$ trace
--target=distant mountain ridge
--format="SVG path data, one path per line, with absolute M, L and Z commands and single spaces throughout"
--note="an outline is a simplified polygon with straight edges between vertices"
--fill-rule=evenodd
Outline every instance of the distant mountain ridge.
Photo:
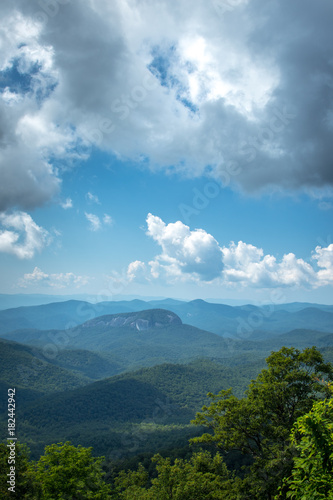
M 92 294 L 58 295 L 37 294 L 23 293 L 19 294 L 0 294 L 0 310 L 3 310 L 13 308 L 48 304 L 56 302 L 63 302 L 71 300 L 81 301 L 91 303 L 96 303 L 95 297 L 92 300 Z M 147 302 L 149 302 L 154 308 L 156 304 L 161 304 L 161 308 L 165 306 L 169 303 L 173 304 L 186 302 L 190 299 L 179 299 L 160 297 L 154 297 L 134 295 L 130 295 L 112 294 L 112 301 L 130 301 L 137 300 Z M 243 305 L 251 302 L 250 300 L 242 299 L 212 299 L 206 298 L 206 302 L 234 305 Z
M 259 307 L 253 305 L 233 306 L 208 302 L 199 299 L 188 302 L 183 302 L 171 299 L 147 302 L 136 299 L 129 301 L 115 301 L 93 304 L 84 301 L 72 300 L 41 305 L 15 308 L 0 311 L 0 337 L 14 330 L 31 329 L 45 330 L 56 329 L 70 329 L 100 316 L 126 313 L 126 314 L 155 309 L 165 309 L 178 316 L 183 323 L 226 337 L 243 338 L 249 338 L 259 332 L 263 332 L 268 337 L 293 330 L 306 328 L 329 333 L 333 333 L 333 306 L 303 303 L 283 304 Z

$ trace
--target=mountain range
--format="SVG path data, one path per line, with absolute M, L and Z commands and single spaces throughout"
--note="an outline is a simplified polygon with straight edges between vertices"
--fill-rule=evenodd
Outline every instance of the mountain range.
M 19 329 L 69 329 L 79 325 L 91 319 L 104 315 L 134 312 L 152 309 L 166 309 L 179 316 L 183 323 L 226 337 L 251 338 L 263 333 L 269 336 L 303 328 L 329 332 L 333 332 L 333 306 L 303 303 L 283 304 L 258 307 L 253 305 L 233 306 L 206 302 L 198 299 L 188 302 L 184 302 L 172 299 L 165 299 L 146 302 L 141 300 L 101 302 L 94 304 L 83 301 L 73 300 L 40 305 L 14 308 L 0 311 L 0 335 Z
M 188 423 L 207 400 L 206 394 L 233 387 L 234 393 L 241 396 L 249 383 L 265 365 L 265 358 L 273 351 L 285 346 L 301 349 L 315 345 L 321 350 L 326 361 L 333 361 L 333 307 L 315 304 L 283 304 L 275 307 L 235 306 L 209 303 L 202 300 L 186 302 L 170 299 L 145 302 L 136 300 L 105 302 L 93 305 L 87 302 L 74 300 L 9 309 L 0 311 L 0 430 L 6 433 L 6 392 L 13 385 L 17 390 L 17 415 L 20 438 L 30 446 L 33 456 L 38 457 L 46 443 L 70 440 L 74 443 L 93 447 L 96 454 L 104 454 L 112 458 L 134 455 L 140 452 L 152 453 L 164 447 L 186 446 L 188 438 L 201 431 Z

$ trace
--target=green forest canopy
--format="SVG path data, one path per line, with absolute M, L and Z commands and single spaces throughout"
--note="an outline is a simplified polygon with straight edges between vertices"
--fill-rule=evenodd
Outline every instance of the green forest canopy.
M 91 448 L 76 447 L 67 442 L 47 446 L 44 455 L 36 462 L 29 461 L 26 448 L 20 444 L 17 449 L 17 498 L 52 499 L 86 498 L 105 499 L 179 499 L 183 500 L 204 499 L 303 499 L 312 500 L 333 498 L 333 437 L 333 411 L 332 388 L 329 381 L 333 379 L 333 366 L 329 363 L 325 363 L 321 354 L 315 347 L 300 350 L 284 347 L 267 358 L 267 366 L 250 384 L 245 396 L 241 398 L 234 396 L 231 390 L 222 391 L 216 395 L 210 394 L 211 403 L 195 416 L 195 424 L 207 426 L 207 431 L 201 436 L 192 440 L 194 446 L 202 446 L 207 449 L 193 450 L 191 458 L 174 460 L 157 454 L 153 459 L 155 469 L 151 475 L 141 464 L 136 470 L 112 474 L 112 463 L 104 463 L 102 468 L 103 457 L 93 458 Z M 235 449 L 249 458 L 248 464 L 243 471 L 229 471 L 224 458 Z M 2 444 L 0 448 L 1 471 L 6 469 L 7 452 L 6 445 Z M 9 498 L 6 482 L 2 475 L 0 487 L 1 498 Z M 108 482 L 103 479 L 105 471 Z

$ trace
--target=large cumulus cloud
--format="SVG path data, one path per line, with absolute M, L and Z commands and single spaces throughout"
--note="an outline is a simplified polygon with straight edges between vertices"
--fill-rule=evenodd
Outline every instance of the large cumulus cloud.
M 291 253 L 285 254 L 280 261 L 273 255 L 265 254 L 263 249 L 241 241 L 237 243 L 231 242 L 226 246 L 221 246 L 213 236 L 202 229 L 192 230 L 180 221 L 167 224 L 159 217 L 148 213 L 147 220 L 147 234 L 159 245 L 161 252 L 147 264 L 137 260 L 129 264 L 127 272 L 128 281 L 136 281 L 141 283 L 145 281 L 168 283 L 194 282 L 198 284 L 212 282 L 217 285 L 261 288 L 290 287 L 313 289 L 324 286 L 333 284 L 333 243 L 325 247 L 317 246 L 307 261 Z
M 217 242 L 212 236 L 202 229 L 198 229 L 191 231 L 189 227 L 178 221 L 174 223 L 165 224 L 162 220 L 163 219 L 148 213 L 147 222 L 148 229 L 147 234 L 161 246 L 162 253 L 150 262 L 152 277 L 159 277 L 161 273 L 170 278 L 198 278 L 205 281 L 210 281 L 219 276 L 222 270 L 222 253 Z
M 143 0 L 74 2 L 58 1 L 33 3 L 17 0 L 14 6 L 3 1 L 0 8 L 4 28 L 1 34 L 0 157 L 1 186 L 0 190 L 1 210 L 16 208 L 27 210 L 44 203 L 55 195 L 60 188 L 61 168 L 68 167 L 72 159 L 85 159 L 92 144 L 123 157 L 145 162 L 153 168 L 175 168 L 193 176 L 208 172 L 224 180 L 224 171 L 230 162 L 237 162 L 240 166 L 233 178 L 234 184 L 249 192 L 270 188 L 293 190 L 303 188 L 321 197 L 333 183 L 331 163 L 333 143 L 332 61 L 331 50 L 333 39 L 331 24 L 333 4 L 327 1 L 296 0 L 240 1 L 223 10 L 214 2 L 181 0 L 177 2 Z

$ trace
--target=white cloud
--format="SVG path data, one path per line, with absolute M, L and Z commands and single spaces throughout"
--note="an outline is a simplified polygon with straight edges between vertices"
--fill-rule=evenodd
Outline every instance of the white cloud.
M 103 219 L 104 224 L 107 225 L 111 226 L 113 224 L 113 220 L 111 216 L 107 214 L 104 214 Z
M 240 241 L 237 245 L 233 242 L 227 247 L 222 248 L 224 267 L 223 277 L 226 283 L 238 283 L 244 286 L 252 286 L 264 288 L 268 288 L 278 286 L 314 286 L 318 279 L 314 270 L 310 264 L 301 259 L 297 259 L 293 253 L 285 254 L 279 263 L 273 255 L 264 255 L 263 249 L 258 248 L 252 245 Z
M 85 212 L 85 216 L 87 220 L 88 220 L 90 224 L 89 229 L 92 231 L 97 231 L 101 229 L 102 225 L 100 220 L 98 216 L 94 214 Z
M 137 283 L 143 283 L 147 282 L 148 279 L 149 281 L 146 264 L 141 261 L 137 260 L 135 261 L 130 263 L 127 270 L 127 276 L 130 282 L 134 281 Z
M 153 276 L 158 277 L 163 274 L 170 278 L 200 279 L 204 281 L 210 281 L 220 276 L 223 267 L 221 250 L 217 242 L 212 235 L 201 229 L 192 230 L 180 221 L 166 225 L 160 218 L 148 213 L 147 221 L 148 229 L 147 234 L 161 246 L 162 253 L 156 257 L 153 261 L 149 262 Z
M 4 103 L 11 105 L 20 102 L 23 98 L 22 96 L 14 92 L 11 92 L 9 88 L 8 87 L 4 87 L 6 88 L 2 91 L 1 98 L 6 102 Z
M 67 273 L 61 273 L 47 274 L 37 267 L 35 267 L 32 273 L 24 274 L 23 278 L 20 279 L 18 285 L 23 288 L 27 288 L 37 286 L 56 288 L 60 289 L 69 287 L 74 286 L 78 288 L 85 285 L 89 282 L 89 278 L 85 276 L 78 276 L 71 272 Z
M 33 257 L 35 253 L 42 250 L 50 241 L 49 233 L 43 228 L 37 225 L 33 220 L 30 215 L 24 212 L 15 212 L 10 214 L 4 213 L 0 213 L 0 223 L 5 229 L 0 230 L 0 252 L 3 252 L 11 254 L 21 259 L 28 259 Z
M 329 247 L 323 248 L 318 245 L 313 253 L 312 259 L 317 262 L 318 267 L 320 268 L 317 274 L 320 283 L 326 285 L 333 284 L 333 243 L 327 246 Z
M 161 246 L 162 252 L 148 263 L 150 268 L 144 262 L 137 260 L 128 265 L 127 275 L 130 280 L 139 282 L 160 280 L 166 283 L 173 283 L 191 281 L 198 283 L 213 282 L 222 286 L 237 285 L 242 287 L 267 288 L 281 287 L 316 288 L 333 283 L 333 243 L 326 248 L 318 246 L 313 253 L 312 259 L 317 266 L 318 270 L 308 262 L 292 253 L 285 254 L 279 262 L 274 255 L 265 255 L 263 249 L 254 246 L 240 241 L 236 245 L 233 241 L 228 246 L 220 247 L 214 237 L 202 229 L 192 230 L 180 221 L 173 223 L 166 224 L 158 217 L 148 213 L 147 220 L 147 234 Z
M 113 220 L 111 216 L 107 214 L 104 214 L 102 219 L 98 216 L 94 214 L 85 212 L 85 216 L 86 218 L 89 222 L 89 229 L 92 231 L 98 231 L 103 228 L 103 224 L 106 226 L 112 226 L 113 222 Z
M 60 203 L 61 207 L 66 210 L 73 207 L 73 203 L 71 198 L 67 198 L 66 200 Z
M 58 237 L 62 236 L 62 232 L 55 228 L 53 228 L 52 231 L 55 236 Z
M 4 23 L 0 36 L 1 55 L 0 60 L 1 79 L 9 82 L 0 94 L 0 173 L 2 181 L 0 185 L 0 211 L 21 207 L 25 210 L 42 205 L 54 197 L 60 190 L 60 171 L 52 165 L 52 161 L 62 159 L 70 166 L 72 160 L 81 155 L 75 149 L 78 140 L 73 125 L 63 120 L 60 103 L 52 103 L 51 95 L 58 82 L 58 72 L 54 62 L 55 49 L 49 44 L 40 42 L 41 27 L 20 11 L 19 3 L 15 9 L 8 9 L 2 4 L 0 8 Z M 17 72 L 21 78 L 17 78 Z
M 333 204 L 331 202 L 325 201 L 320 201 L 318 205 L 319 209 L 325 211 L 333 209 Z
M 152 167 L 178 170 L 194 176 L 204 173 L 209 164 L 217 177 L 229 161 L 237 161 L 242 168 L 232 180 L 248 192 L 275 186 L 288 190 L 317 186 L 319 190 L 333 184 L 331 164 L 333 149 L 331 138 L 333 109 L 326 92 L 332 83 L 331 64 L 332 29 L 329 21 L 333 13 L 333 3 L 300 0 L 267 3 L 264 10 L 259 0 L 235 3 L 223 14 L 215 12 L 216 2 L 181 0 L 177 2 L 140 0 L 77 2 L 58 2 L 56 16 L 46 16 L 48 23 L 36 22 L 36 5 L 18 0 L 14 9 L 5 1 L 0 6 L 2 20 L 0 66 L 3 78 L 18 71 L 26 85 L 15 86 L 13 81 L 6 82 L 0 92 L 0 210 L 19 207 L 25 210 L 49 201 L 60 189 L 61 170 L 55 168 L 60 159 L 67 169 L 76 159 L 88 158 L 87 147 L 94 145 L 119 157 L 136 161 L 144 156 Z
M 90 192 L 88 192 L 86 196 L 87 200 L 93 203 L 100 204 L 100 202 L 98 196 L 93 194 Z

